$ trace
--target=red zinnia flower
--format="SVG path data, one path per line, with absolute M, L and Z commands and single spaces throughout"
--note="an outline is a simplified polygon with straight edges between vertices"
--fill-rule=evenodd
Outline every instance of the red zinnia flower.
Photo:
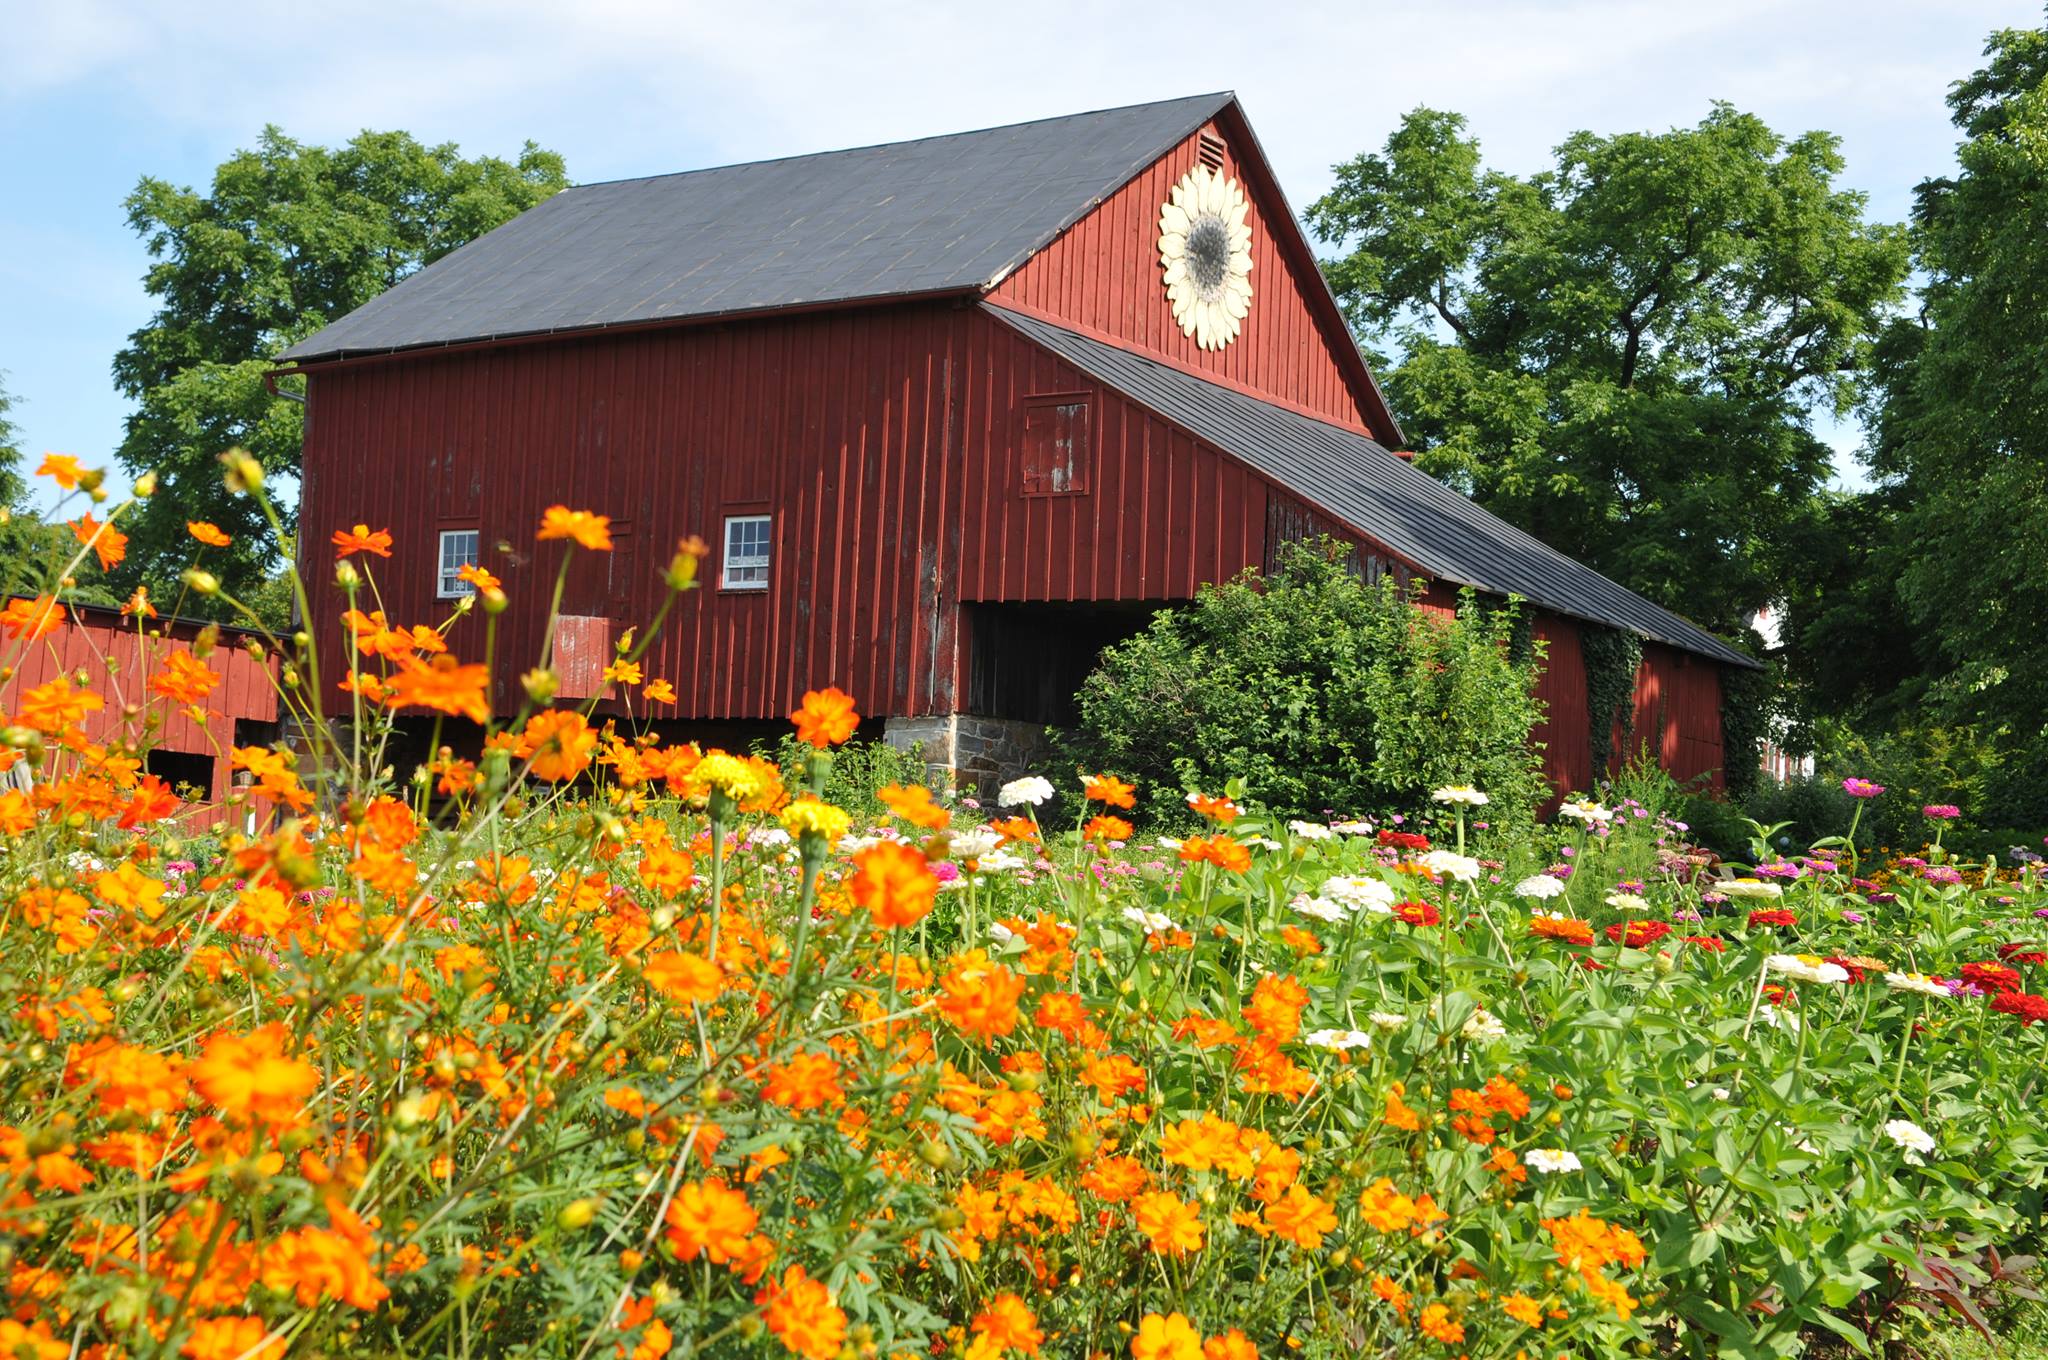
M 1771 909 L 1751 911 L 1747 919 L 1748 925 L 1755 927 L 1791 926 L 1796 924 L 1796 914 L 1790 910 Z
M 1609 939 L 1623 943 L 1630 948 L 1642 949 L 1671 933 L 1671 926 L 1663 922 L 1636 920 L 1606 926 L 1605 932 Z
M 1413 926 L 1432 926 L 1438 924 L 1440 916 L 1436 908 L 1424 901 L 1403 901 L 1395 906 L 1394 913 L 1399 919 Z
M 2048 1020 L 2048 997 L 2013 990 L 1998 992 L 1991 1000 L 1990 1005 L 1993 1010 L 2013 1015 L 2018 1018 L 2022 1026 L 2029 1026 L 2036 1021 Z
M 1964 963 L 1959 973 L 1964 982 L 1986 991 L 1998 992 L 2019 991 L 2022 977 L 2016 969 L 1999 964 L 1987 962 Z

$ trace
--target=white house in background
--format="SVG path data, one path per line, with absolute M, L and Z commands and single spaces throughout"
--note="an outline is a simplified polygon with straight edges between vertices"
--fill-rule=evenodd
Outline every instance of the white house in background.
M 1811 777 L 1816 770 L 1813 754 L 1795 754 L 1780 744 L 1785 734 L 1781 723 L 1778 730 L 1766 738 L 1761 747 L 1761 768 L 1766 775 L 1781 783 L 1796 777 Z M 1770 606 L 1766 606 L 1755 615 L 1752 624 L 1769 649 L 1780 646 L 1780 632 L 1776 615 Z

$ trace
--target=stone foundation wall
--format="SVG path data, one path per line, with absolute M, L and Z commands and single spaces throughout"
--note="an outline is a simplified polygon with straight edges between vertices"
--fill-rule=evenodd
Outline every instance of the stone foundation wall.
M 928 779 L 938 788 L 950 787 L 979 796 L 992 796 L 1002 784 L 1034 772 L 1049 750 L 1044 724 L 963 714 L 912 718 L 890 717 L 886 722 L 882 739 L 902 750 L 921 743 Z

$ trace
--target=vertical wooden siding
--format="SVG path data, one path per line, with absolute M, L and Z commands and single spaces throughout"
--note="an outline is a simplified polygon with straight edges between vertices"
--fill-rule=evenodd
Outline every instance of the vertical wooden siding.
M 1253 298 L 1240 335 L 1222 350 L 1204 351 L 1174 321 L 1162 282 L 1157 243 L 1159 212 L 1176 182 L 1196 164 L 1197 133 L 1149 167 L 1003 281 L 991 296 L 1222 381 L 1274 398 L 1354 429 L 1369 428 L 1361 415 L 1363 396 L 1338 358 L 1339 347 L 1354 348 L 1339 318 L 1319 315 L 1306 294 L 1324 288 L 1305 252 L 1291 248 L 1286 204 L 1252 151 L 1249 135 L 1214 123 L 1202 130 L 1225 138 L 1230 148 L 1224 172 L 1244 186 L 1250 206 Z M 1289 236 L 1274 232 L 1277 220 Z
M 504 347 L 315 372 L 306 453 L 302 543 L 314 579 L 325 579 L 328 534 L 357 520 L 393 531 L 393 559 L 370 563 L 395 624 L 444 618 L 450 603 L 434 599 L 434 557 L 440 528 L 477 527 L 485 566 L 502 577 L 511 602 L 499 633 L 495 702 L 502 711 L 517 707 L 516 675 L 534 661 L 563 545 L 533 539 L 542 510 L 556 502 L 613 516 L 617 552 L 575 557 L 561 611 L 644 625 L 661 602 L 661 576 L 679 540 L 694 533 L 712 545 L 704 588 L 681 601 L 645 662 L 646 674 L 671 680 L 680 702 L 656 716 L 756 718 L 786 714 L 807 687 L 841 684 L 876 715 L 950 712 L 955 691 L 954 592 L 960 546 L 957 463 L 948 457 L 966 313 L 940 306 L 863 310 Z M 773 516 L 773 567 L 766 591 L 721 592 L 717 577 L 723 516 L 766 512 Z M 457 625 L 453 648 L 472 659 L 482 652 L 481 618 Z
M 1682 782 L 1709 775 L 1708 786 L 1718 792 L 1724 787 L 1724 751 L 1721 732 L 1719 667 L 1709 660 L 1659 643 L 1645 642 L 1635 688 L 1635 732 L 1625 743 L 1617 738 L 1616 755 L 1632 755 L 1644 743 L 1659 764 Z
M 1248 466 L 1203 444 L 1091 379 L 1002 324 L 976 313 L 969 328 L 960 455 L 963 491 L 959 598 L 971 602 L 1189 599 L 1201 584 L 1223 581 L 1264 561 L 1267 484 Z M 1032 396 L 1085 393 L 1091 405 L 1092 465 L 1086 492 L 1049 496 L 1024 494 L 1023 426 Z
M 171 651 L 189 651 L 196 628 L 174 626 L 169 637 L 138 637 L 133 625 L 94 615 L 73 615 L 68 622 L 31 644 L 10 644 L 3 652 L 11 671 L 0 685 L 0 710 L 13 712 L 25 690 L 46 684 L 60 675 L 85 675 L 85 686 L 100 695 L 106 706 L 85 718 L 81 725 L 88 740 L 99 743 L 124 742 L 215 758 L 210 800 L 217 804 L 229 791 L 229 752 L 238 719 L 269 723 L 278 718 L 274 660 L 260 664 L 232 642 L 222 641 L 205 660 L 221 681 L 202 706 L 208 721 L 200 724 L 185 710 L 147 692 L 148 676 L 162 670 Z M 132 704 L 140 715 L 158 715 L 162 723 L 153 736 L 145 734 L 142 716 L 130 718 L 125 710 Z
M 1546 713 L 1531 736 L 1543 746 L 1544 773 L 1554 792 L 1560 796 L 1576 791 L 1589 791 L 1592 786 L 1592 763 L 1586 689 L 1586 674 L 1578 626 L 1575 620 L 1538 612 L 1534 621 L 1534 635 L 1545 643 L 1545 658 L 1535 688 L 1536 697 L 1546 705 Z

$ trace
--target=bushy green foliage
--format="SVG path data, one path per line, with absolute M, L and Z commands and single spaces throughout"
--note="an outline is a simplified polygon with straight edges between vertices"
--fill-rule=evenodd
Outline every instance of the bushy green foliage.
M 1324 543 L 1290 547 L 1273 577 L 1246 576 L 1204 590 L 1190 606 L 1159 613 L 1145 631 L 1109 649 L 1079 694 L 1081 722 L 1066 751 L 1078 765 L 1114 770 L 1152 787 L 1218 789 L 1233 776 L 1274 809 L 1296 816 L 1383 806 L 1419 808 L 1437 785 L 1468 782 L 1487 789 L 1499 820 L 1526 820 L 1545 791 L 1528 737 L 1542 707 L 1532 696 L 1533 658 L 1512 646 L 1518 612 L 1463 598 L 1454 620 L 1411 607 L 1391 581 L 1370 588 L 1348 569 L 1343 546 Z
M 894 784 L 908 786 L 927 783 L 927 766 L 921 743 L 903 749 L 879 740 L 858 740 L 839 749 L 831 765 L 822 797 L 862 817 L 881 817 L 889 811 L 876 794 L 882 787 Z M 787 782 L 794 787 L 807 783 L 808 761 L 813 749 L 791 733 L 780 737 L 771 753 Z

